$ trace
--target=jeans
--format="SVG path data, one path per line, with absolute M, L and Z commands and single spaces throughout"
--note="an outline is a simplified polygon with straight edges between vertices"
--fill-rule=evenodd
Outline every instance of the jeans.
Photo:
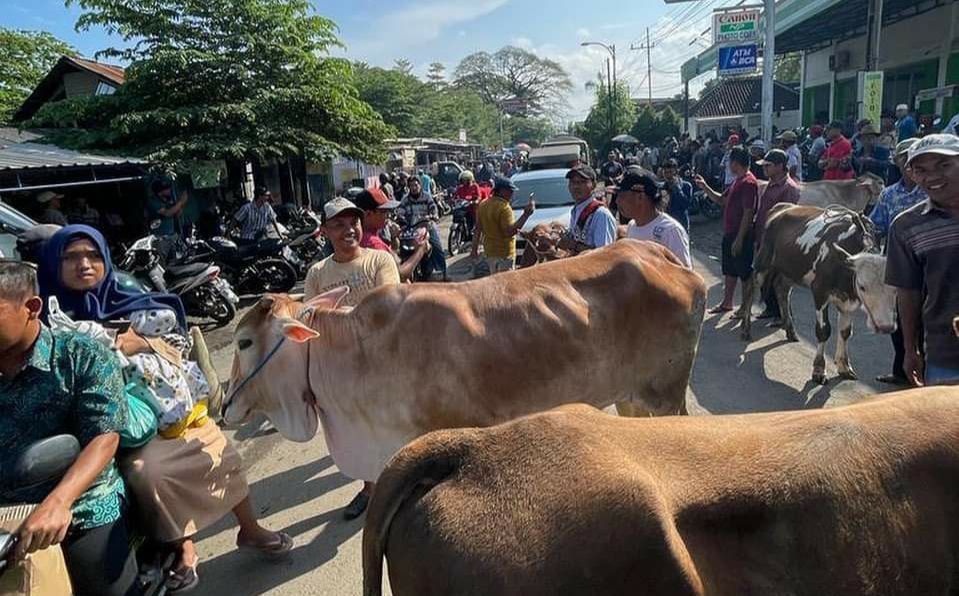
M 436 224 L 429 225 L 429 243 L 432 249 L 430 258 L 433 265 L 433 270 L 441 272 L 445 277 L 447 273 L 447 266 L 446 262 L 445 251 L 439 234 L 439 230 Z
M 959 385 L 959 368 L 950 368 L 938 366 L 927 362 L 925 373 L 925 384 L 929 386 L 938 385 Z

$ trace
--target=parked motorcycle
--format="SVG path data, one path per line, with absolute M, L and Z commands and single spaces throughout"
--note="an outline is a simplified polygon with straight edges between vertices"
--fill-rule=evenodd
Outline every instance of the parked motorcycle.
M 129 272 L 145 283 L 149 284 L 154 291 L 173 293 L 180 296 L 188 315 L 212 319 L 222 326 L 228 323 L 236 316 L 236 309 L 239 299 L 228 282 L 220 277 L 220 268 L 208 262 L 180 262 L 175 258 L 164 265 L 157 236 L 149 235 L 134 242 L 126 251 L 118 264 L 120 268 Z
M 473 207 L 473 202 L 462 200 L 458 200 L 454 202 L 452 214 L 452 223 L 448 237 L 448 249 L 450 256 L 455 256 L 469 247 L 473 239 L 473 230 L 470 224 L 469 210 Z
M 217 236 L 208 240 L 188 239 L 184 263 L 215 262 L 221 267 L 221 272 L 239 294 L 288 293 L 297 283 L 297 267 L 303 266 L 285 241 L 275 238 L 265 238 L 243 247 L 224 237 Z
M 1 488 L 0 502 L 21 503 L 25 500 L 20 495 L 47 493 L 53 490 L 76 461 L 82 451 L 79 442 L 73 435 L 58 435 L 24 446 L 24 450 L 17 456 L 9 469 L 0 469 Z M 163 596 L 167 592 L 166 579 L 173 568 L 176 558 L 172 552 L 164 552 L 154 557 L 154 552 L 158 547 L 139 536 L 131 536 L 131 545 L 137 545 L 137 557 L 140 570 L 137 580 L 138 595 L 147 596 Z M 18 542 L 17 533 L 0 530 L 0 577 L 11 569 L 11 558 Z M 0 519 L 23 519 L 37 507 L 37 503 L 26 503 L 18 505 L 0 506 Z M 43 593 L 63 586 L 53 586 L 46 590 L 43 585 L 34 585 Z
M 320 231 L 320 219 L 312 211 L 302 210 L 292 215 L 286 226 L 291 239 L 287 245 L 289 252 L 283 250 L 286 258 L 291 252 L 295 260 L 295 267 L 300 278 L 304 277 L 310 266 L 332 253 L 332 248 Z

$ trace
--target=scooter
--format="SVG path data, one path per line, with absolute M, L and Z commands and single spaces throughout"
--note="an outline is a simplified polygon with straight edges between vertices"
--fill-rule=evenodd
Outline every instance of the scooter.
M 174 293 L 180 296 L 189 315 L 210 318 L 222 326 L 228 323 L 236 316 L 236 309 L 239 299 L 228 282 L 220 277 L 220 268 L 208 262 L 184 263 L 173 257 L 164 267 L 160 254 L 174 249 L 161 251 L 157 237 L 151 234 L 136 241 L 127 249 L 117 266 L 135 275 L 143 282 L 151 285 L 154 291 Z
M 20 495 L 46 493 L 52 491 L 76 461 L 82 450 L 77 439 L 71 435 L 58 435 L 27 445 L 13 462 L 9 469 L 0 469 L 0 502 L 11 503 L 22 503 Z M 141 596 L 164 596 L 167 592 L 166 579 L 174 566 L 175 556 L 170 553 L 157 557 L 153 563 L 147 563 L 144 559 L 146 541 L 141 537 L 131 536 L 131 545 L 139 545 L 137 556 L 140 569 L 137 580 L 137 587 Z M 0 531 L 0 576 L 11 570 L 11 558 L 19 541 L 16 532 Z M 24 519 L 37 507 L 36 502 L 0 507 L 0 519 Z

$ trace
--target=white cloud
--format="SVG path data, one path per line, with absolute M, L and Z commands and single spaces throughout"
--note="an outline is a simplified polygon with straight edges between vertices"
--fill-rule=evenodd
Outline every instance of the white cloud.
M 529 49 L 533 48 L 533 41 L 526 37 L 516 37 L 511 40 L 511 44 L 516 47 L 524 49 Z
M 577 38 L 581 39 L 585 39 L 591 36 L 590 31 L 590 30 L 586 28 L 581 28 L 577 29 L 576 34 Z

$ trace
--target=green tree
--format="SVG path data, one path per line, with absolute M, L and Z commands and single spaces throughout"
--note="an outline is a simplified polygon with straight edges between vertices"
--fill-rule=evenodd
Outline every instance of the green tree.
M 446 68 L 444 64 L 439 62 L 434 62 L 430 64 L 427 79 L 428 83 L 435 88 L 439 88 L 444 86 L 447 84 L 446 77 Z
M 797 52 L 781 55 L 776 57 L 774 71 L 774 77 L 776 81 L 786 83 L 800 81 L 801 75 L 801 54 Z
M 312 13 L 309 0 L 203 0 L 70 0 L 84 10 L 76 26 L 82 31 L 97 26 L 120 37 L 130 45 L 101 52 L 128 62 L 126 83 L 112 96 L 77 99 L 47 105 L 34 120 L 36 125 L 61 127 L 52 140 L 72 146 L 129 152 L 171 165 L 182 160 L 232 158 L 252 160 L 300 155 L 313 160 L 341 154 L 377 162 L 383 155 L 382 140 L 392 132 L 374 110 L 359 98 L 348 61 L 327 57 L 330 49 L 340 44 L 332 21 Z
M 582 127 L 584 138 L 591 146 L 602 154 L 606 153 L 611 145 L 611 139 L 620 134 L 628 132 L 635 121 L 635 105 L 630 96 L 627 86 L 623 84 L 617 85 L 611 97 L 608 93 L 606 84 L 601 80 L 596 87 L 596 102 L 591 109 Z
M 394 65 L 392 69 L 406 75 L 412 75 L 413 71 L 413 65 L 408 59 L 403 58 L 394 60 Z
M 454 73 L 456 85 L 473 91 L 491 105 L 502 105 L 503 100 L 511 100 L 510 108 L 503 110 L 514 116 L 557 116 L 568 106 L 567 97 L 573 86 L 568 73 L 556 62 L 523 49 L 507 45 L 494 53 L 480 52 L 469 55 L 460 62 Z
M 518 143 L 526 143 L 532 146 L 537 146 L 555 134 L 556 128 L 552 122 L 546 118 L 533 118 L 511 117 L 505 120 L 505 126 L 507 133 L 508 140 L 514 145 Z
M 645 105 L 636 120 L 631 129 L 630 134 L 635 137 L 642 143 L 649 145 L 655 143 L 658 132 L 658 118 L 655 112 L 649 105 Z
M 667 106 L 657 114 L 654 137 L 652 141 L 658 144 L 669 137 L 679 137 L 681 133 L 681 119 L 671 106 Z
M 76 55 L 75 49 L 47 32 L 39 31 L 16 30 L 0 27 L 0 105 L 0 124 L 7 124 L 14 113 L 62 55 Z
M 419 127 L 422 111 L 420 104 L 427 90 L 423 89 L 423 84 L 414 76 L 395 69 L 386 69 L 370 66 L 364 63 L 355 63 L 353 67 L 354 83 L 361 99 L 372 107 L 383 119 L 388 124 L 395 128 L 400 136 L 412 135 Z

